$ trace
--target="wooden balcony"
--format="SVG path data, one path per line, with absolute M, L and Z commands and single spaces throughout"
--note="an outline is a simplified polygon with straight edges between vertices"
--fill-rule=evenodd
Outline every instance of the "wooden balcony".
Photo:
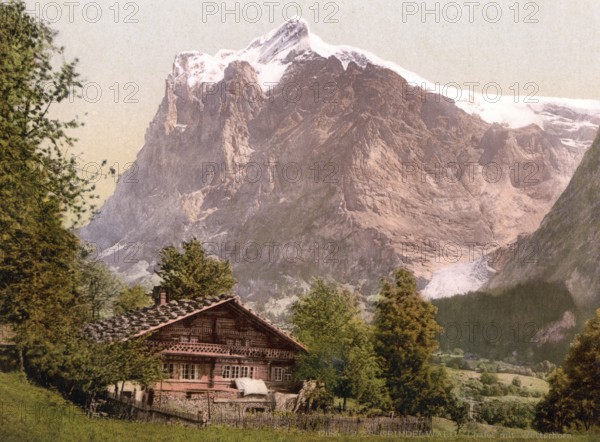
M 211 335 L 213 332 L 212 328 L 208 326 L 202 327 L 190 327 L 192 328 L 168 326 L 165 330 L 167 333 L 171 333 L 183 335 Z
M 295 352 L 281 349 L 269 348 L 234 346 L 206 343 L 190 343 L 159 341 L 152 341 L 150 340 L 146 342 L 153 346 L 161 348 L 162 353 L 174 355 L 194 355 L 216 357 L 214 356 L 260 358 L 282 360 L 291 360 L 295 359 Z

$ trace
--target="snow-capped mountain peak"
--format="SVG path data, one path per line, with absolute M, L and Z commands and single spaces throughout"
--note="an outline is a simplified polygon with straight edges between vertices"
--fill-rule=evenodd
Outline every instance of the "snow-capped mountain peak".
M 277 28 L 262 36 L 253 40 L 246 48 L 238 51 L 228 50 L 221 50 L 214 56 L 205 53 L 193 51 L 183 52 L 177 55 L 170 79 L 177 81 L 187 80 L 187 85 L 191 90 L 203 83 L 216 83 L 223 79 L 225 68 L 234 61 L 247 61 L 256 71 L 263 90 L 268 90 L 270 84 L 279 82 L 289 65 L 299 57 L 315 55 L 327 58 L 333 56 L 339 59 L 345 69 L 351 61 L 364 68 L 368 63 L 385 67 L 394 71 L 410 82 L 421 85 L 430 83 L 417 75 L 402 68 L 393 63 L 387 62 L 368 52 L 349 46 L 338 46 L 327 44 L 318 36 L 310 32 L 308 23 L 304 19 L 300 18 L 287 21 Z
M 272 85 L 278 83 L 290 64 L 300 56 L 318 55 L 326 58 L 332 55 L 338 56 L 345 66 L 351 61 L 355 61 L 359 64 L 364 66 L 364 56 L 354 59 L 344 55 L 348 48 L 337 47 L 326 44 L 317 36 L 311 33 L 308 24 L 303 18 L 287 21 L 277 28 L 260 37 L 256 38 L 244 49 L 238 51 L 226 50 L 221 50 L 213 56 L 200 52 L 183 52 L 176 56 L 170 79 L 178 82 L 187 81 L 187 87 L 193 89 L 204 83 L 217 83 L 223 79 L 225 70 L 229 64 L 235 61 L 246 61 L 252 66 L 258 75 L 260 85 L 265 91 Z M 358 51 L 351 47 L 351 52 Z
M 263 64 L 267 64 L 276 61 L 285 60 L 290 53 L 294 53 L 298 54 L 311 49 L 310 34 L 308 24 L 305 20 L 300 18 L 287 21 L 279 27 L 263 36 L 253 40 L 249 46 L 242 52 L 250 56 L 250 58 L 257 58 L 256 62 Z
M 478 115 L 487 123 L 499 123 L 514 128 L 535 124 L 558 135 L 565 145 L 586 149 L 589 145 L 589 141 L 600 122 L 600 102 L 591 100 L 576 100 L 542 97 L 517 97 L 506 95 L 497 100 L 490 101 L 480 93 L 433 83 L 392 62 L 386 61 L 369 52 L 349 46 L 338 46 L 327 44 L 310 30 L 307 22 L 302 18 L 290 20 L 259 38 L 255 38 L 244 50 L 222 50 L 213 56 L 200 52 L 183 52 L 177 55 L 169 80 L 193 90 L 205 83 L 217 83 L 224 78 L 225 69 L 234 61 L 247 61 L 257 73 L 259 85 L 265 91 L 278 84 L 288 67 L 300 57 L 320 56 L 325 58 L 336 57 L 346 69 L 351 61 L 363 68 L 369 64 L 387 68 L 404 78 L 410 85 L 446 96 L 467 113 Z

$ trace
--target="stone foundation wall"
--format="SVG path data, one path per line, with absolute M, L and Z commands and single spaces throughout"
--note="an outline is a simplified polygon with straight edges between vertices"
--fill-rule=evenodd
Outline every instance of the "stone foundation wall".
M 272 411 L 276 408 L 274 398 L 270 395 L 266 397 L 251 397 L 239 398 L 237 394 L 225 392 L 217 394 L 212 392 L 208 395 L 205 393 L 194 394 L 188 399 L 185 394 L 177 392 L 161 392 L 160 397 L 156 396 L 154 404 L 162 409 L 171 409 L 177 412 L 180 412 L 203 415 L 207 420 L 210 413 L 211 416 L 234 417 L 241 417 L 253 411 Z

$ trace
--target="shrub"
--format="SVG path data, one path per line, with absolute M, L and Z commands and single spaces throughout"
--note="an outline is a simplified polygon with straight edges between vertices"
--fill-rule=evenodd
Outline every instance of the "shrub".
M 498 382 L 498 376 L 494 373 L 490 373 L 486 371 L 485 371 L 481 374 L 480 379 L 481 383 L 485 385 L 490 385 L 497 384 Z
M 524 404 L 516 402 L 502 402 L 495 400 L 483 403 L 479 413 L 479 421 L 492 425 L 500 425 L 513 428 L 527 428 L 534 416 L 534 408 L 533 404 Z
M 458 358 L 452 358 L 446 362 L 446 366 L 450 368 L 459 369 L 461 366 L 462 359 Z

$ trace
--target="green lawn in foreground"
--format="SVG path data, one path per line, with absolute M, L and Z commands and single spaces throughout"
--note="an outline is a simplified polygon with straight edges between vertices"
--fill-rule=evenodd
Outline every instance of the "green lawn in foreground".
M 88 419 L 81 410 L 65 400 L 56 393 L 30 384 L 21 376 L 15 373 L 0 373 L 0 442 L 41 441 L 47 442 L 141 441 L 146 442 L 161 441 L 176 442 L 180 441 L 227 442 L 247 441 L 255 442 L 370 441 L 389 441 L 416 440 L 420 441 L 461 440 L 473 441 L 482 439 L 491 440 L 543 440 L 531 432 L 505 429 L 483 425 L 477 425 L 466 429 L 475 434 L 458 438 L 454 436 L 454 427 L 451 421 L 440 419 L 434 419 L 434 436 L 410 438 L 375 436 L 352 437 L 330 436 L 294 432 L 288 433 L 263 430 L 238 430 L 226 428 L 211 428 L 205 429 L 175 425 L 152 424 L 141 422 L 130 422 L 107 419 Z M 569 439 L 580 441 L 594 441 L 593 437 L 578 437 Z

